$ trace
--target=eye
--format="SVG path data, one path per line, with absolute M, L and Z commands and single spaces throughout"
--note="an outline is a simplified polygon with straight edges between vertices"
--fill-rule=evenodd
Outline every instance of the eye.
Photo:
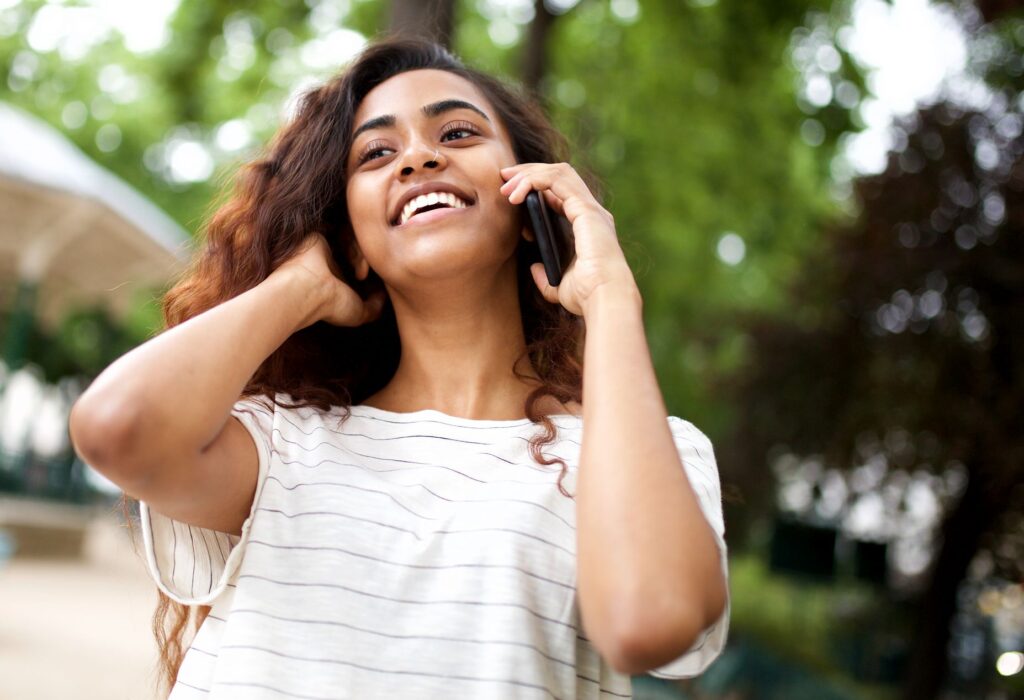
M 447 141 L 449 136 L 455 135 L 454 140 L 461 140 L 470 136 L 479 134 L 478 130 L 469 122 L 462 121 L 458 122 L 453 122 L 445 126 L 441 138 L 442 142 Z
M 378 158 L 377 154 L 381 154 L 382 152 L 391 150 L 384 142 L 378 141 L 372 141 L 363 150 L 357 161 L 360 164 Z

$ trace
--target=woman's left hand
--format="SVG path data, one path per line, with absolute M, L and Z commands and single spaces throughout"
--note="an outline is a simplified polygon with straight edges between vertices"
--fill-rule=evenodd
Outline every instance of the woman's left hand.
M 612 214 L 600 205 L 578 173 L 568 163 L 524 163 L 500 169 L 501 177 L 508 179 L 500 189 L 513 205 L 521 205 L 531 189 L 538 190 L 555 212 L 564 215 L 572 226 L 575 243 L 575 257 L 563 274 L 561 282 L 556 288 L 549 285 L 542 262 L 531 265 L 532 276 L 545 299 L 553 303 L 560 303 L 573 314 L 582 315 L 597 289 L 605 285 L 620 285 L 626 292 L 639 294 L 632 274 L 618 241 Z

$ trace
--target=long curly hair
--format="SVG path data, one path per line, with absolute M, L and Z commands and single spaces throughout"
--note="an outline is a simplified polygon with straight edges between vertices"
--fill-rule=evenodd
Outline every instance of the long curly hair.
M 373 88 L 397 74 L 418 69 L 439 69 L 458 75 L 475 85 L 494 107 L 509 133 L 517 162 L 556 162 L 568 160 L 567 141 L 551 124 L 542 110 L 522 90 L 465 65 L 437 43 L 392 36 L 369 44 L 339 75 L 303 95 L 294 118 L 279 130 L 262 156 L 239 169 L 230 198 L 213 214 L 205 229 L 205 243 L 184 275 L 163 298 L 163 316 L 168 329 L 262 283 L 277 266 L 295 254 L 310 231 L 322 231 L 345 281 L 364 299 L 384 285 L 373 270 L 365 280 L 357 281 L 347 253 L 354 240 L 346 199 L 345 163 L 349 154 L 354 117 L 359 104 Z M 337 327 L 320 321 L 292 335 L 260 365 L 242 392 L 244 396 L 263 396 L 283 407 L 310 406 L 323 410 L 357 404 L 383 387 L 396 371 L 401 350 L 393 307 L 387 302 L 378 319 L 360 327 Z M 526 348 L 512 365 L 516 377 L 529 378 L 518 369 L 521 361 L 529 361 L 540 380 L 525 402 L 526 417 L 545 428 L 530 441 L 530 456 L 541 465 L 561 464 L 558 489 L 572 499 L 561 483 L 568 470 L 564 460 L 542 456 L 541 447 L 554 441 L 557 427 L 537 402 L 550 395 L 559 402 L 582 401 L 582 368 L 585 328 L 582 319 L 543 298 L 532 279 L 529 265 L 540 260 L 536 246 L 520 238 L 516 253 L 518 291 Z M 153 619 L 153 632 L 160 650 L 159 682 L 171 689 L 184 657 L 186 632 L 196 633 L 212 608 L 179 604 L 158 590 L 158 603 Z M 596 196 L 600 196 L 595 180 L 583 173 Z M 290 396 L 292 404 L 278 403 L 277 393 Z

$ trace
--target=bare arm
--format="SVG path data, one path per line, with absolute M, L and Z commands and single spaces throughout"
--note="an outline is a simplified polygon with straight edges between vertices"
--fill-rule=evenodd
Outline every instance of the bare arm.
M 246 430 L 229 412 L 258 366 L 294 332 L 322 318 L 344 325 L 356 325 L 380 310 L 377 304 L 364 305 L 354 291 L 328 272 L 327 243 L 317 236 L 315 245 L 308 245 L 256 287 L 174 327 L 122 356 L 101 373 L 74 405 L 70 417 L 70 431 L 76 449 L 86 461 L 133 496 L 150 502 L 167 514 L 226 531 L 236 530 L 255 485 L 256 450 Z
M 541 190 L 550 205 L 565 216 L 573 226 L 575 256 L 556 288 L 549 284 L 541 263 L 530 265 L 534 281 L 546 299 L 584 317 L 587 326 L 583 384 L 584 431 L 577 488 L 577 555 L 579 604 L 583 625 L 599 652 L 620 672 L 638 673 L 664 665 L 686 652 L 703 629 L 722 615 L 728 597 L 713 530 L 704 517 L 679 457 L 649 354 L 642 321 L 642 299 L 617 238 L 613 216 L 599 204 L 580 176 L 566 163 L 526 163 L 503 168 L 501 190 L 512 204 L 521 204 L 530 190 Z
M 585 626 L 611 663 L 621 672 L 640 673 L 668 663 L 688 650 L 700 632 L 723 613 L 727 593 L 716 542 L 687 478 L 667 420 L 667 413 L 653 368 L 643 328 L 640 295 L 633 285 L 606 285 L 597 291 L 584 308 L 587 330 L 584 370 L 584 432 L 579 471 L 577 524 L 580 609 Z

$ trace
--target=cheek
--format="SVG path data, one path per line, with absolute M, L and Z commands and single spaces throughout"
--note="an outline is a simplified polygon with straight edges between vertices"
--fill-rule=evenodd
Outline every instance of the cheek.
M 378 274 L 388 275 L 388 269 L 392 256 L 388 248 L 387 240 L 377 232 L 369 230 L 365 224 L 361 228 L 354 228 L 354 236 L 360 251 L 370 268 Z
M 512 204 L 499 192 L 493 202 L 493 206 L 496 216 L 496 220 L 501 222 L 503 228 L 518 225 L 520 222 L 520 206 Z
M 374 199 L 372 191 L 369 187 L 356 184 L 348 187 L 346 191 L 346 199 L 349 218 L 353 228 L 358 230 L 372 227 L 381 216 L 382 206 Z

